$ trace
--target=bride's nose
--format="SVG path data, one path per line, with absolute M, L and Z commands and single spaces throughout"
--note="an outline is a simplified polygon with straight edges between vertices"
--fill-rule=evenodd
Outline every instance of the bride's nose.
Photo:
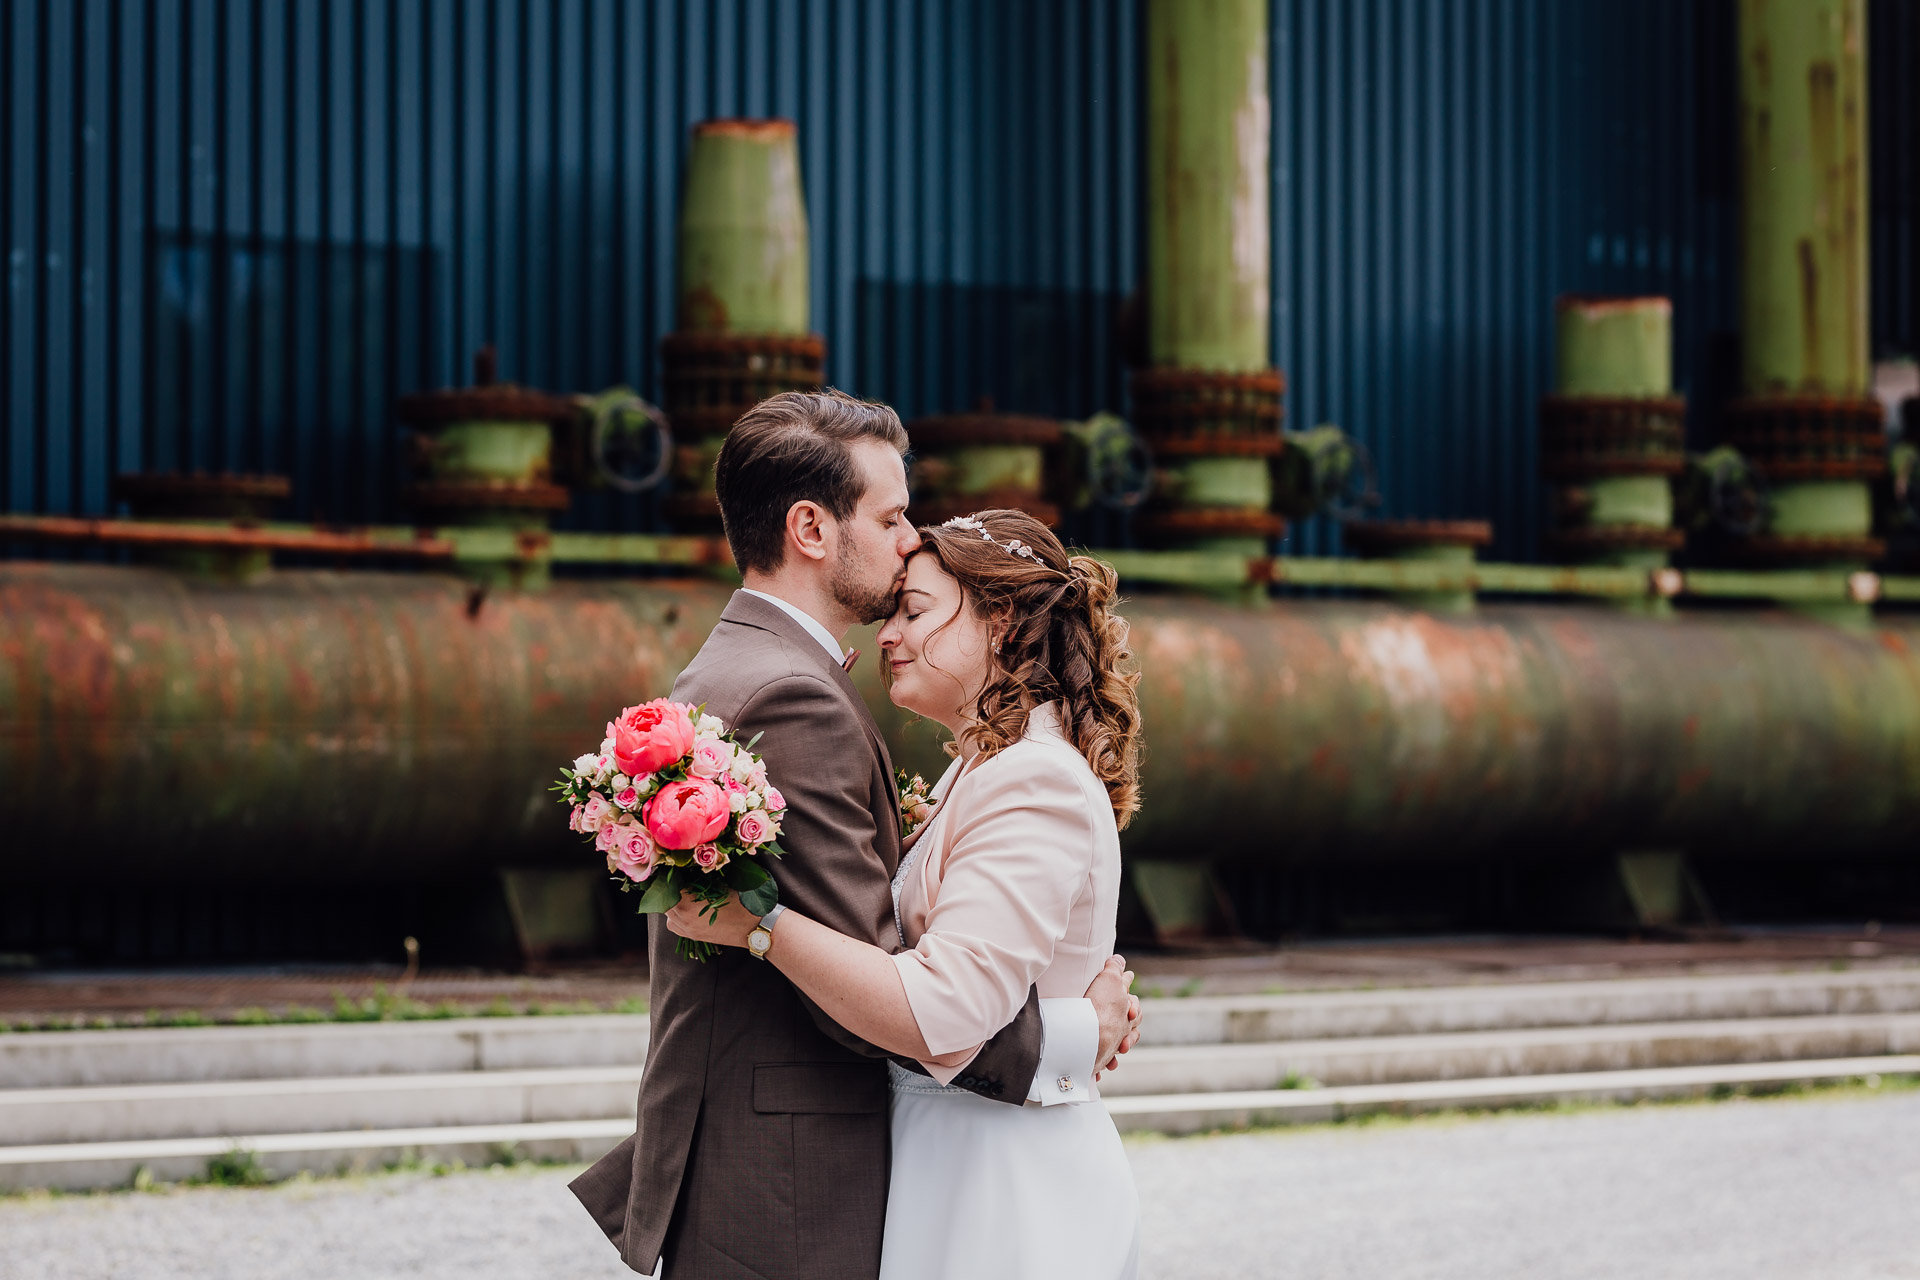
M 881 628 L 877 636 L 877 643 L 884 650 L 890 649 L 897 646 L 901 638 L 901 630 L 895 620 L 889 619 Z

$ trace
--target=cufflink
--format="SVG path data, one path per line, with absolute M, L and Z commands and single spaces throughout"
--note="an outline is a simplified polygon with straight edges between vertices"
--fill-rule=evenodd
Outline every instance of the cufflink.
M 1057 1078 L 1056 1084 L 1059 1091 L 1063 1093 L 1069 1093 L 1073 1091 L 1075 1087 L 1075 1082 L 1072 1076 L 1064 1074 Z

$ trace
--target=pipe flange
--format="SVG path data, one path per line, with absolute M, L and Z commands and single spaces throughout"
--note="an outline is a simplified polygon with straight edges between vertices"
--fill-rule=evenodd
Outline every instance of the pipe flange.
M 1159 508 L 1139 513 L 1135 525 L 1143 535 L 1153 538 L 1203 538 L 1249 536 L 1280 537 L 1286 532 L 1287 522 L 1284 517 L 1266 510 L 1250 508 Z
M 1768 482 L 1841 481 L 1871 481 L 1880 479 L 1888 473 L 1888 459 L 1883 453 L 1859 457 L 1796 457 L 1784 458 L 1760 456 L 1755 458 L 1754 466 Z
M 1761 463 L 1783 460 L 1850 460 L 1884 454 L 1886 446 L 1885 411 L 1878 399 L 1853 397 L 1772 396 L 1738 399 L 1726 405 L 1725 441 Z
M 1541 476 L 1552 481 L 1568 481 L 1627 476 L 1678 476 L 1686 470 L 1687 461 L 1684 453 L 1555 453 L 1544 453 L 1541 460 Z
M 1550 530 L 1546 535 L 1547 542 L 1558 550 L 1577 553 L 1623 550 L 1654 550 L 1677 551 L 1684 548 L 1686 541 L 1685 530 L 1668 527 L 1647 525 L 1600 525 Z
M 1812 561 L 1877 561 L 1884 558 L 1888 546 L 1883 538 L 1852 536 L 1785 536 L 1760 534 L 1730 542 L 1727 547 L 1739 558 L 1766 563 L 1802 563 Z
M 410 506 L 426 510 L 445 511 L 505 510 L 522 511 L 563 511 L 569 506 L 571 495 L 566 488 L 554 484 L 474 481 L 433 481 L 412 485 L 404 493 Z
M 400 421 L 415 427 L 430 429 L 472 421 L 552 423 L 571 419 L 576 409 L 571 399 L 508 383 L 462 388 L 451 388 L 401 396 L 395 408 Z
M 670 370 L 684 368 L 803 369 L 823 374 L 826 349 L 824 336 L 817 333 L 799 335 L 714 333 L 678 330 L 665 335 L 660 343 L 663 361 Z
M 717 495 L 710 493 L 673 493 L 662 498 L 662 510 L 670 520 L 682 522 L 719 523 L 722 518 Z
M 1022 510 L 1050 528 L 1060 523 L 1061 513 L 1058 506 L 1030 493 L 991 492 L 976 495 L 951 495 L 915 500 L 909 508 L 908 517 L 918 526 L 938 525 L 956 517 L 975 515 L 979 512 L 1000 509 Z
M 1170 368 L 1135 369 L 1131 377 L 1135 426 L 1157 451 L 1170 455 L 1190 450 L 1189 456 L 1233 455 L 1232 441 L 1274 441 L 1242 446 L 1260 457 L 1279 452 L 1285 380 L 1279 370 L 1269 369 L 1238 373 Z
M 1282 433 L 1277 430 L 1269 434 L 1253 435 L 1237 434 L 1229 430 L 1205 429 L 1173 437 L 1155 435 L 1150 437 L 1150 445 L 1161 458 L 1236 457 L 1277 458 L 1286 452 L 1289 447 Z
M 207 500 L 243 499 L 265 501 L 287 499 L 291 493 L 291 480 L 285 475 L 192 472 L 158 472 L 154 473 L 123 473 L 112 478 L 111 491 L 115 499 L 136 503 L 188 503 Z
M 1042 417 L 993 413 L 970 413 L 925 416 L 905 423 L 913 447 L 940 450 L 993 446 L 1030 446 L 1049 448 L 1059 445 L 1065 436 L 1059 420 Z
M 1482 520 L 1409 520 L 1350 521 L 1342 525 L 1343 539 L 1356 550 L 1369 554 L 1402 549 L 1425 547 L 1464 546 L 1478 549 L 1489 545 L 1494 541 L 1492 523 Z
M 1550 448 L 1592 444 L 1625 445 L 1657 444 L 1672 449 L 1684 449 L 1686 401 L 1684 396 L 1650 397 L 1600 397 L 1548 395 L 1541 400 L 1540 411 L 1543 446 Z

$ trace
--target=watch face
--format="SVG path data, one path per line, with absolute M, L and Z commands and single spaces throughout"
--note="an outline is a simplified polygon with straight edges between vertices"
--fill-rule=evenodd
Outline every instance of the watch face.
M 762 954 L 770 947 L 771 935 L 769 931 L 762 929 L 755 929 L 749 933 L 747 941 L 750 950 L 757 955 Z

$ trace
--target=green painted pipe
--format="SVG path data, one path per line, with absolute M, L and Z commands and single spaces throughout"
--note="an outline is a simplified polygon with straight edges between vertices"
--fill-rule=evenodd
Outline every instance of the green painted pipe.
M 1150 0 L 1147 10 L 1147 199 L 1149 344 L 1152 364 L 1202 369 L 1248 371 L 1267 367 L 1270 314 L 1269 142 L 1271 114 L 1268 83 L 1267 0 Z
M 684 331 L 762 335 L 807 333 L 810 328 L 809 233 L 793 122 L 785 120 L 716 120 L 694 125 L 679 226 L 679 266 L 678 327 Z
M 1556 300 L 1557 393 L 1564 396 L 1661 397 L 1671 395 L 1671 301 L 1664 297 L 1595 297 L 1568 295 Z
M 1126 605 L 1145 677 L 1146 807 L 1126 838 L 1130 856 L 1162 860 L 1238 857 L 1298 863 L 1418 857 L 1444 861 L 1501 851 L 1547 859 L 1591 848 L 1678 847 L 1738 857 L 1914 849 L 1920 820 L 1920 620 L 1885 617 L 1860 634 L 1773 612 L 1706 612 L 1663 624 L 1582 605 L 1490 606 L 1457 618 L 1356 601 L 1293 600 L 1255 611 L 1178 596 L 1145 596 Z M 711 628 L 728 590 L 699 581 L 560 581 L 543 594 L 478 595 L 453 575 L 280 571 L 253 587 L 197 582 L 157 569 L 12 561 L 0 568 L 0 882 L 341 883 L 470 877 L 497 866 L 579 866 L 586 857 L 545 790 L 559 765 L 594 744 L 613 709 L 664 692 Z M 939 768 L 937 741 L 885 702 L 870 633 L 854 673 L 907 765 Z
M 1869 392 L 1868 266 L 1867 31 L 1865 0 L 1740 0 L 1738 15 L 1742 233 L 1742 381 L 1748 395 L 1797 394 L 1861 397 Z
M 1170 500 L 1185 508 L 1204 507 L 1247 508 L 1264 512 L 1272 506 L 1274 495 L 1272 468 L 1266 457 L 1227 457 L 1172 458 L 1164 465 L 1161 492 Z

